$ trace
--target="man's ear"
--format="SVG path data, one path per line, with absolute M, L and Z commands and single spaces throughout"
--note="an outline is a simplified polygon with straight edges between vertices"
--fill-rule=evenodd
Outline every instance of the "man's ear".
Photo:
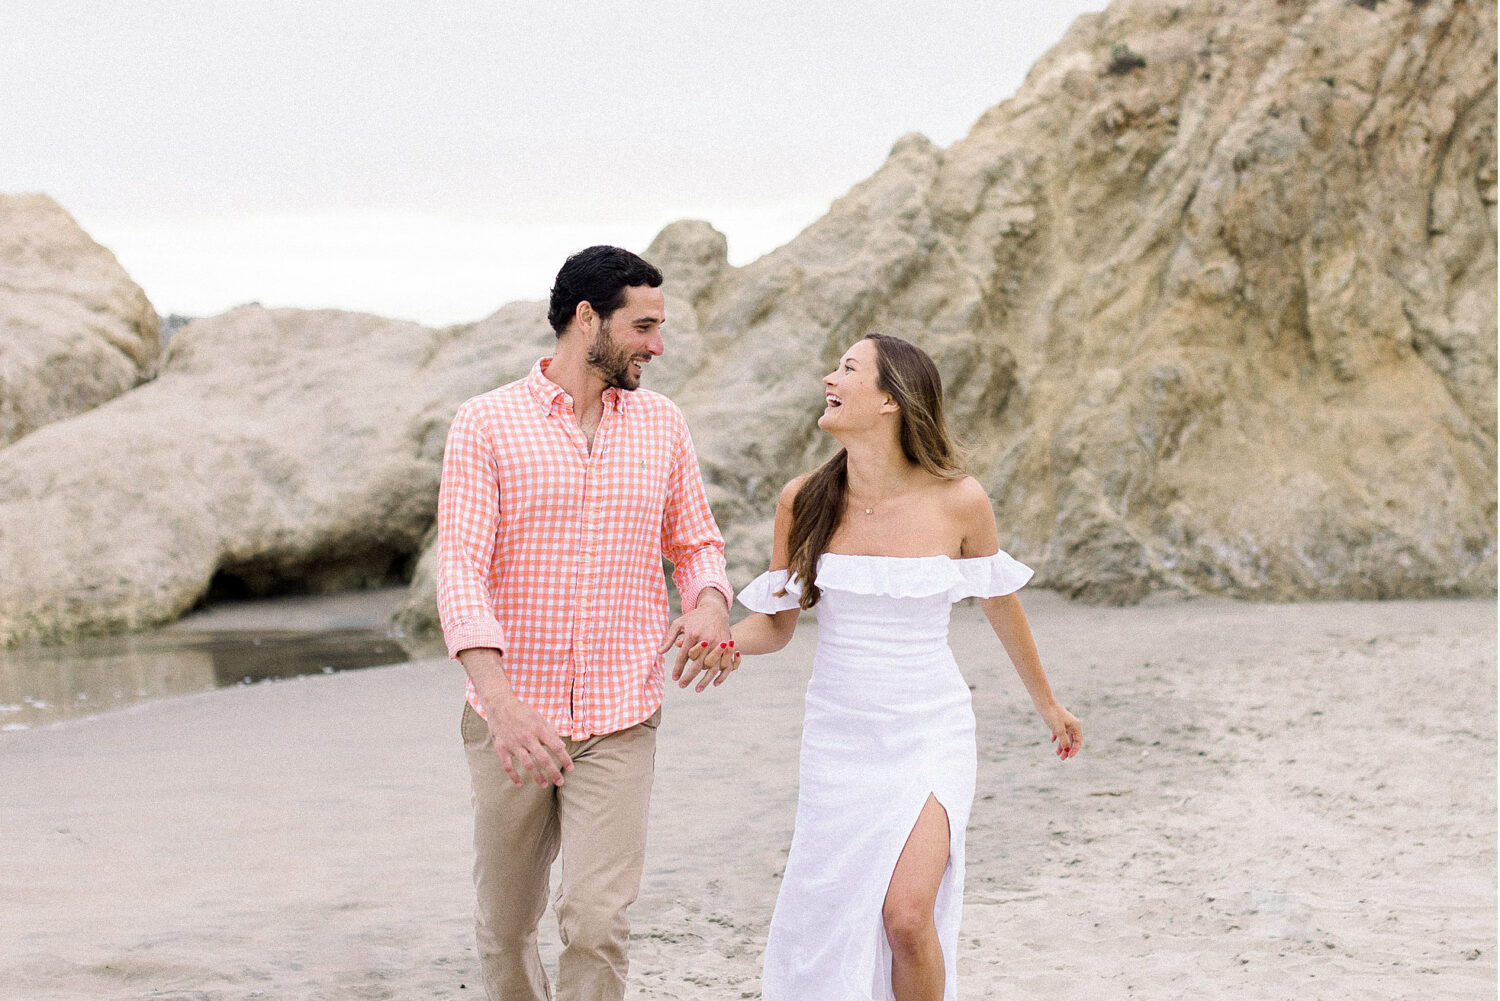
M 587 331 L 597 315 L 590 302 L 586 300 L 581 300 L 575 308 L 574 318 L 578 321 L 580 328 Z

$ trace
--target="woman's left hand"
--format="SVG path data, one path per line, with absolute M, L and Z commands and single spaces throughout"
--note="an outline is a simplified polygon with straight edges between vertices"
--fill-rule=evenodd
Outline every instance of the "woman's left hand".
M 1057 756 L 1064 761 L 1076 755 L 1082 747 L 1081 722 L 1057 702 L 1041 711 L 1042 718 L 1050 729 Z

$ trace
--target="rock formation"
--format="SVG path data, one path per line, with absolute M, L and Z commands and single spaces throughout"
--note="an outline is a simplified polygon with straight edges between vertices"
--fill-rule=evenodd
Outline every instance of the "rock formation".
M 0 638 L 62 638 L 83 631 L 137 627 L 174 618 L 203 598 L 212 586 L 236 595 L 344 589 L 391 581 L 406 576 L 432 523 L 440 456 L 448 422 L 460 401 L 509 376 L 510 358 L 523 356 L 522 371 L 549 330 L 539 304 L 518 302 L 482 324 L 440 330 L 359 314 L 246 307 L 190 324 L 175 336 L 153 381 L 85 414 L 46 426 L 0 452 L 0 564 L 8 568 L 0 595 Z
M 90 409 L 148 378 L 159 352 L 159 322 L 149 301 L 108 250 L 95 243 L 60 206 L 44 195 L 0 195 L 0 447 L 47 423 Z
M 1495 3 L 1118 1 L 1102 14 L 1083 17 L 1036 66 L 1017 95 L 984 115 L 964 140 L 943 151 L 917 135 L 898 141 L 887 163 L 790 244 L 740 270 L 711 259 L 701 238 L 659 255 L 664 271 L 692 273 L 704 363 L 676 394 L 696 427 L 716 510 L 727 525 L 740 582 L 765 558 L 773 498 L 783 481 L 827 455 L 830 444 L 815 428 L 821 376 L 851 341 L 870 329 L 907 336 L 929 349 L 945 374 L 956 428 L 975 446 L 973 467 L 998 504 L 1003 545 L 1039 569 L 1038 583 L 1093 600 L 1127 603 L 1159 589 L 1280 600 L 1482 594 L 1495 588 Z
M 647 385 L 674 396 L 687 412 L 740 585 L 765 563 L 774 497 L 782 484 L 831 452 L 816 424 L 823 375 L 852 340 L 875 329 L 923 344 L 945 374 L 953 425 L 972 446 L 972 467 L 996 501 L 1004 547 L 1039 570 L 1037 582 L 1092 601 L 1130 602 L 1161 591 L 1281 600 L 1483 594 L 1495 589 L 1496 412 L 1495 3 L 1118 0 L 1106 13 L 1081 18 L 1010 100 L 985 113 L 966 138 L 945 151 L 917 135 L 898 141 L 887 163 L 787 246 L 741 269 L 729 266 L 723 237 L 701 222 L 671 225 L 645 253 L 668 273 L 668 354 L 650 367 Z M 463 398 L 521 375 L 552 338 L 538 303 L 516 303 L 479 324 L 439 330 L 344 313 L 246 309 L 191 324 L 174 337 L 158 379 L 84 415 L 47 426 L 0 452 L 0 641 L 154 623 L 178 614 L 218 584 L 245 593 L 358 585 L 417 570 L 401 626 L 416 636 L 433 633 L 430 544 L 439 457 L 447 422 Z

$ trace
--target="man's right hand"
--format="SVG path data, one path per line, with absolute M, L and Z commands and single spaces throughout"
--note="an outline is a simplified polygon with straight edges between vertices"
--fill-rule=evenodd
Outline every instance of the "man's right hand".
M 565 782 L 564 773 L 572 770 L 573 763 L 556 731 L 534 708 L 513 697 L 485 707 L 493 746 L 507 775 L 519 787 L 528 775 L 541 787 L 551 783 L 559 787 Z
M 457 656 L 469 675 L 484 711 L 494 749 L 506 773 L 515 785 L 520 786 L 528 775 L 540 786 L 564 784 L 564 772 L 572 771 L 573 763 L 557 733 L 539 712 L 516 697 L 504 670 L 503 655 L 499 648 L 474 647 L 461 650 Z

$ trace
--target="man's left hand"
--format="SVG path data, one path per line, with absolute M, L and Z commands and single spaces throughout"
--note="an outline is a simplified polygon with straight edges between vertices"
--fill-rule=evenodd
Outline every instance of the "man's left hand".
M 700 693 L 710 684 L 719 685 L 737 665 L 737 658 L 721 658 L 718 665 L 705 669 L 701 657 L 690 660 L 690 653 L 696 649 L 711 650 L 718 648 L 730 649 L 732 642 L 727 601 L 717 589 L 705 588 L 695 608 L 677 618 L 668 629 L 659 652 L 664 653 L 675 646 L 679 649 L 671 676 L 681 688 L 686 688 L 702 673 L 697 689 Z

